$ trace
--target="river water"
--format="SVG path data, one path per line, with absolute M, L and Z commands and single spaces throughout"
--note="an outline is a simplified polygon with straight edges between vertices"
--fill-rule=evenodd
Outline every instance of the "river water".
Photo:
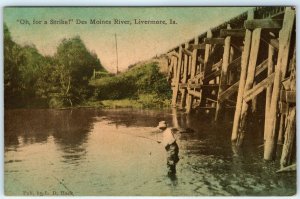
M 170 110 L 136 110 L 126 109 L 112 110 L 77 109 L 73 110 L 5 110 L 5 148 L 4 157 L 5 195 L 80 195 L 125 196 L 132 195 L 155 196 L 231 196 L 294 195 L 296 191 L 296 172 L 277 174 L 278 162 L 263 162 L 263 150 L 260 146 L 262 138 L 261 128 L 253 128 L 247 133 L 243 147 L 239 149 L 232 148 L 230 138 L 232 122 L 223 121 L 222 125 L 214 125 L 209 114 L 187 115 Z M 154 132 L 159 120 L 165 120 L 174 127 L 181 129 L 176 134 L 180 151 L 179 152 L 180 160 L 177 165 L 177 172 L 176 177 L 168 177 L 166 169 L 166 152 L 162 145 L 157 143 L 154 139 L 160 139 L 161 135 Z M 194 130 L 183 131 L 186 127 Z

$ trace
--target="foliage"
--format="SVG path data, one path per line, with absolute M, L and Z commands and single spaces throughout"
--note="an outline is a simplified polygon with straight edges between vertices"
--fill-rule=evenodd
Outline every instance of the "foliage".
M 72 106 L 80 103 L 88 98 L 92 95 L 93 91 L 88 82 L 92 75 L 94 69 L 102 71 L 103 73 L 107 72 L 102 66 L 96 54 L 89 51 L 79 37 L 75 37 L 70 39 L 63 39 L 61 43 L 57 46 L 57 51 L 54 56 L 44 56 L 39 53 L 35 46 L 31 45 L 22 46 L 14 42 L 11 37 L 8 27 L 4 23 L 4 79 L 5 101 L 5 107 L 8 108 L 35 107 L 40 106 L 45 107 L 53 107 Z
M 63 39 L 59 45 L 54 56 L 42 56 L 34 45 L 21 46 L 13 41 L 8 27 L 4 23 L 4 74 L 5 108 L 42 107 L 62 107 L 94 104 L 98 106 L 113 107 L 144 107 L 163 106 L 168 105 L 171 94 L 170 86 L 164 75 L 159 72 L 159 68 L 156 63 L 146 64 L 139 67 L 133 67 L 124 73 L 113 76 L 109 75 L 102 66 L 96 54 L 87 49 L 80 37 L 76 37 L 68 39 Z M 100 79 L 92 79 L 95 69 L 100 76 Z M 94 82 L 91 85 L 89 81 Z
M 150 107 L 156 104 L 168 104 L 166 103 L 171 97 L 171 89 L 169 84 L 163 74 L 159 72 L 159 66 L 155 63 L 150 63 L 152 64 L 147 64 L 140 67 L 133 68 L 123 73 L 113 77 L 108 77 L 100 79 L 94 83 L 95 88 L 95 95 L 96 99 L 101 100 L 118 100 L 127 98 L 130 99 L 137 100 L 142 107 Z

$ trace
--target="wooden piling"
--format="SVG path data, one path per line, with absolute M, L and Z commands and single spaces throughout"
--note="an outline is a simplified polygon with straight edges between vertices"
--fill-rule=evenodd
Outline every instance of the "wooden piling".
M 246 29 L 245 37 L 244 42 L 244 48 L 242 53 L 241 66 L 241 71 L 239 85 L 236 107 L 233 124 L 232 134 L 231 138 L 232 142 L 236 143 L 238 136 L 238 126 L 239 124 L 242 107 L 242 102 L 244 91 L 246 80 L 248 64 L 250 52 L 251 44 L 252 33 L 250 30 Z M 252 10 L 248 12 L 248 19 L 253 19 L 254 17 L 254 11 Z
M 184 57 L 183 64 L 183 74 L 182 83 L 186 83 L 187 81 L 188 69 L 188 65 L 189 57 L 186 53 L 182 56 Z M 181 94 L 180 109 L 184 109 L 186 104 L 186 96 L 187 92 L 186 88 L 182 88 L 184 89 L 181 89 Z M 185 43 L 185 48 L 186 50 L 189 46 L 189 44 L 187 43 Z
M 257 96 L 258 95 L 254 96 L 251 102 L 251 109 L 252 113 L 255 113 L 257 110 Z M 255 80 L 253 83 L 253 87 L 254 87 L 258 84 L 257 83 Z
M 191 60 L 191 79 L 193 79 L 195 77 L 197 64 L 197 53 L 198 49 L 194 48 L 196 49 L 193 49 Z M 187 100 L 186 113 L 190 113 L 194 99 L 193 95 L 189 94 L 188 93 Z M 199 42 L 199 40 L 197 36 L 194 41 L 194 43 L 196 46 Z M 188 87 L 188 91 L 190 90 Z
M 256 66 L 257 62 L 258 52 L 260 44 L 261 28 L 256 28 L 258 29 L 254 29 L 252 38 L 250 55 L 249 60 L 248 68 L 247 72 L 247 76 L 245 84 L 244 93 L 245 93 L 253 87 Z M 242 145 L 244 137 L 245 131 L 245 126 L 248 114 L 248 104 L 243 98 L 240 120 L 239 128 L 238 133 L 238 137 L 237 144 L 238 146 Z
M 271 101 L 270 106 L 270 111 L 267 120 L 266 125 L 266 140 L 264 150 L 264 160 L 270 160 L 274 159 L 276 150 L 277 140 L 275 129 L 276 121 L 276 117 L 278 110 L 277 106 L 279 97 L 280 87 L 281 82 L 285 77 L 287 69 L 288 59 L 290 47 L 290 43 L 294 22 L 295 15 L 295 11 L 288 7 L 285 11 L 283 26 L 279 34 L 279 49 L 278 53 L 277 66 L 275 70 L 275 76 Z
M 267 74 L 268 76 L 272 74 L 274 71 L 274 47 L 270 44 L 269 43 L 268 52 L 268 70 Z M 265 123 L 267 122 L 267 118 L 269 117 L 270 105 L 271 98 L 272 92 L 272 85 L 271 85 L 267 88 L 266 93 L 265 111 Z M 266 135 L 267 129 L 266 131 L 266 126 L 265 124 L 264 132 L 264 140 L 266 140 Z
M 228 84 L 230 85 L 234 84 L 236 71 L 230 70 L 229 71 Z M 233 60 L 235 52 L 234 48 L 231 46 L 230 51 L 229 63 L 231 63 L 235 60 Z
M 175 84 L 173 89 L 172 102 L 172 107 L 176 107 L 177 103 L 178 95 L 179 85 L 181 73 L 182 56 L 182 46 L 179 46 L 178 59 L 177 63 L 176 78 L 174 84 Z
M 223 111 L 222 111 L 224 107 L 223 108 L 223 104 L 219 99 L 220 95 L 223 91 L 227 89 L 227 81 L 228 77 L 227 77 L 230 58 L 231 41 L 231 37 L 229 36 L 228 35 L 225 39 L 224 44 L 223 61 L 222 66 L 220 79 L 219 86 L 218 97 L 215 116 L 215 121 L 219 120 L 221 118 L 220 115 Z M 226 29 L 230 29 L 230 24 L 228 24 Z
M 203 64 L 203 76 L 205 77 L 207 75 L 208 71 L 208 64 L 210 53 L 211 55 L 212 45 L 208 43 L 205 46 L 205 50 Z M 201 92 L 200 106 L 202 107 L 206 106 L 206 98 L 208 94 L 208 91 L 202 89 Z M 207 33 L 206 38 L 210 39 L 211 37 L 212 39 L 212 32 L 210 29 Z
M 206 73 L 208 68 L 207 67 L 208 62 L 210 53 L 211 53 L 211 43 L 210 45 L 209 43 L 205 45 L 205 49 L 204 62 L 204 76 Z M 207 38 L 212 38 L 212 32 L 210 29 L 207 33 L 206 39 Z
M 295 145 L 294 143 L 296 138 L 296 108 L 295 104 L 291 104 L 293 105 L 289 108 L 289 112 L 287 118 L 287 122 L 286 131 L 283 148 L 282 150 L 282 154 L 280 162 L 281 168 L 283 168 L 291 164 L 292 158 L 292 153 L 294 149 Z M 290 90 L 292 91 L 296 91 L 296 77 L 295 64 L 296 54 L 294 50 L 294 55 L 292 61 L 292 70 L 290 78 Z

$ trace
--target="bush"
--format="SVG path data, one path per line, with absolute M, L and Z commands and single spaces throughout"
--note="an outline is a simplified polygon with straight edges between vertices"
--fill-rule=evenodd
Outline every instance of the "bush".
M 166 78 L 163 74 L 159 72 L 159 66 L 155 63 L 151 63 L 137 68 L 133 68 L 119 75 L 111 77 L 105 77 L 98 80 L 94 82 L 95 90 L 95 98 L 99 100 L 118 100 L 127 98 L 132 99 L 139 99 L 139 101 L 145 103 L 145 106 L 149 106 L 146 104 L 151 104 L 160 102 L 171 98 L 171 89 L 169 84 Z

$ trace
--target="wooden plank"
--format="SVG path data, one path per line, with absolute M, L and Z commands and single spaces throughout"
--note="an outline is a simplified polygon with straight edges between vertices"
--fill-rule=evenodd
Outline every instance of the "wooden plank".
M 281 90 L 280 95 L 280 99 L 282 102 L 291 103 L 296 103 L 296 91 L 291 91 Z
M 187 86 L 191 89 L 201 88 L 202 84 L 200 83 L 197 84 L 193 83 L 195 84 L 190 84 Z
M 237 82 L 231 86 L 226 90 L 221 93 L 220 92 L 219 100 L 222 102 L 227 99 L 235 93 L 236 93 L 236 92 L 238 89 L 239 85 L 239 81 Z
M 268 76 L 274 72 L 274 47 L 270 44 L 269 43 L 268 54 L 268 72 L 267 74 Z M 271 85 L 267 88 L 266 93 L 265 111 L 265 123 L 266 125 L 267 120 L 270 110 L 270 106 L 272 91 L 272 85 Z M 267 125 L 264 126 L 264 140 L 266 140 L 266 131 L 267 133 L 266 127 Z
M 249 29 L 252 30 L 257 28 L 268 29 L 280 29 L 282 28 L 283 20 L 277 19 L 254 19 L 252 20 L 246 20 L 244 23 L 244 25 L 245 29 Z
M 182 56 L 182 46 L 180 46 L 179 49 L 179 58 L 178 58 L 176 74 L 175 85 L 173 89 L 172 100 L 172 106 L 175 107 L 176 107 L 177 103 L 178 95 L 179 84 L 181 72 Z
M 170 60 L 170 64 L 168 66 L 168 78 L 167 76 L 168 80 L 170 80 L 174 77 L 170 76 L 172 75 L 172 71 L 174 76 L 174 70 L 173 66 L 174 68 L 173 59 L 172 58 L 168 59 Z
M 226 100 L 236 92 L 237 92 L 237 91 L 239 87 L 239 81 L 238 81 L 235 83 L 226 90 L 220 94 L 220 100 L 222 101 Z M 256 67 L 255 77 L 261 74 L 267 67 L 267 60 L 266 60 L 261 63 L 261 64 Z
M 167 54 L 169 56 L 174 56 L 178 58 L 179 56 L 179 54 L 173 51 Z
M 221 71 L 219 70 L 217 71 L 215 71 L 209 74 L 202 80 L 204 84 L 205 83 L 209 83 L 208 82 L 221 74 Z
M 204 41 L 205 44 L 211 44 L 224 45 L 224 38 L 205 38 Z
M 210 98 L 206 98 L 206 101 L 210 101 L 216 103 L 218 101 Z
M 205 62 L 199 55 L 198 60 L 201 64 L 202 64 L 206 63 Z
M 186 83 L 180 83 L 179 85 L 179 89 L 182 89 L 187 88 L 188 84 Z
M 279 40 L 277 39 L 272 38 L 268 38 L 262 37 L 261 40 L 268 44 L 269 45 L 270 45 L 276 49 L 277 51 L 279 47 Z
M 204 59 L 203 68 L 203 76 L 205 77 L 207 74 L 209 70 L 208 62 L 211 54 L 212 46 L 211 44 L 206 44 L 205 49 Z M 206 90 L 202 90 L 200 102 L 200 106 L 204 106 L 206 103 L 205 98 L 206 98 L 208 94 Z M 209 30 L 206 37 L 208 38 L 212 38 L 212 32 L 213 31 Z
M 293 165 L 290 165 L 286 167 L 281 168 L 280 170 L 276 171 L 276 173 L 287 172 L 296 171 L 297 169 L 297 165 L 295 164 L 291 164 Z
M 277 49 L 279 49 L 279 40 L 277 39 L 270 39 L 269 41 L 272 46 Z
M 243 97 L 245 102 L 248 102 L 263 91 L 272 84 L 273 84 L 275 73 L 274 73 L 270 75 L 262 81 L 257 84 L 251 89 L 244 93 L 244 97 Z
M 190 48 L 194 50 L 194 49 L 205 50 L 205 45 L 207 44 L 204 43 L 200 43 L 202 44 L 190 44 L 189 47 Z
M 287 123 L 286 132 L 284 143 L 282 151 L 282 154 L 280 162 L 281 168 L 288 166 L 291 162 L 292 157 L 291 159 L 293 148 L 295 147 L 294 143 L 296 131 L 296 106 L 292 107 L 290 111 L 289 111 Z
M 256 76 L 257 76 L 262 73 L 266 68 L 267 70 L 268 64 L 268 60 L 266 60 L 268 59 L 264 60 L 261 64 L 256 67 L 255 77 Z
M 237 99 L 236 107 L 234 117 L 232 133 L 231 137 L 231 141 L 235 144 L 238 138 L 238 130 L 240 118 L 242 107 L 242 97 L 244 93 L 245 84 L 246 82 L 247 70 L 250 52 L 251 46 L 251 41 L 252 33 L 250 30 L 246 30 L 244 42 L 244 46 L 241 59 L 241 71 Z M 248 18 L 246 19 L 253 19 L 254 15 L 254 11 L 252 10 L 248 12 Z
M 230 59 L 230 51 L 231 47 L 230 42 L 231 44 L 231 37 L 229 36 L 227 36 L 224 41 L 224 47 L 222 67 L 220 77 L 219 90 L 215 116 L 215 121 L 217 121 L 221 118 L 221 114 L 222 110 L 224 107 L 222 103 L 219 99 L 220 93 L 227 89 L 226 85 L 229 83 L 227 82 L 228 76 L 228 70 Z M 228 23 L 227 28 L 230 29 L 230 25 Z
M 206 44 L 205 47 L 205 53 L 203 62 L 204 66 L 204 75 L 206 75 L 207 67 L 207 65 L 210 53 L 211 53 L 211 44 Z M 207 38 L 211 38 L 212 37 L 212 33 L 210 29 L 207 33 Z
M 289 109 L 289 107 L 287 103 L 285 102 L 280 102 L 279 105 L 279 110 L 281 114 L 287 114 Z
M 218 89 L 219 87 L 219 85 L 217 84 L 209 84 L 205 85 L 201 85 L 201 88 L 204 89 Z
M 245 93 L 252 88 L 254 82 L 256 65 L 260 43 L 261 28 L 256 28 L 253 32 L 250 55 L 248 66 L 247 76 L 245 84 L 244 93 Z M 245 132 L 245 125 L 247 120 L 248 114 L 248 103 L 244 100 L 242 100 L 242 105 L 240 123 L 240 127 L 238 132 L 239 134 L 239 138 L 237 141 L 237 146 L 242 145 Z
M 245 35 L 246 30 L 244 29 L 221 29 L 220 32 L 220 37 L 225 37 L 229 36 L 234 37 L 244 37 Z
M 192 52 L 191 52 L 188 50 L 183 48 L 182 51 L 183 53 L 189 56 L 192 56 Z
M 217 107 L 209 106 L 201 106 L 203 107 L 198 107 L 198 109 L 215 109 Z
M 182 83 L 187 83 L 188 67 L 189 56 L 187 54 L 183 53 L 184 60 L 182 61 L 184 62 L 183 67 L 183 74 Z M 187 92 L 186 89 L 182 89 L 181 96 L 180 108 L 183 109 L 185 108 L 186 102 L 186 96 Z M 188 48 L 189 43 L 185 43 L 185 48 Z M 182 52 L 183 52 L 187 49 L 185 49 L 183 47 Z
M 275 158 L 276 145 L 277 139 L 275 130 L 276 120 L 276 116 L 278 108 L 278 102 L 281 82 L 284 78 L 287 70 L 288 58 L 290 48 L 290 44 L 294 23 L 295 15 L 295 11 L 288 6 L 285 11 L 284 20 L 283 26 L 279 34 L 279 49 L 278 53 L 277 66 L 275 70 L 275 76 L 272 95 L 270 107 L 270 111 L 269 116 L 267 120 L 266 127 L 267 132 L 266 133 L 266 141 L 264 153 L 264 160 L 271 160 Z
M 216 63 L 212 66 L 212 70 L 219 70 L 219 69 L 222 65 L 222 60 L 220 60 L 220 61 Z
M 188 90 L 188 92 L 189 94 L 194 96 L 195 97 L 200 98 L 201 96 L 201 92 L 190 90 Z

